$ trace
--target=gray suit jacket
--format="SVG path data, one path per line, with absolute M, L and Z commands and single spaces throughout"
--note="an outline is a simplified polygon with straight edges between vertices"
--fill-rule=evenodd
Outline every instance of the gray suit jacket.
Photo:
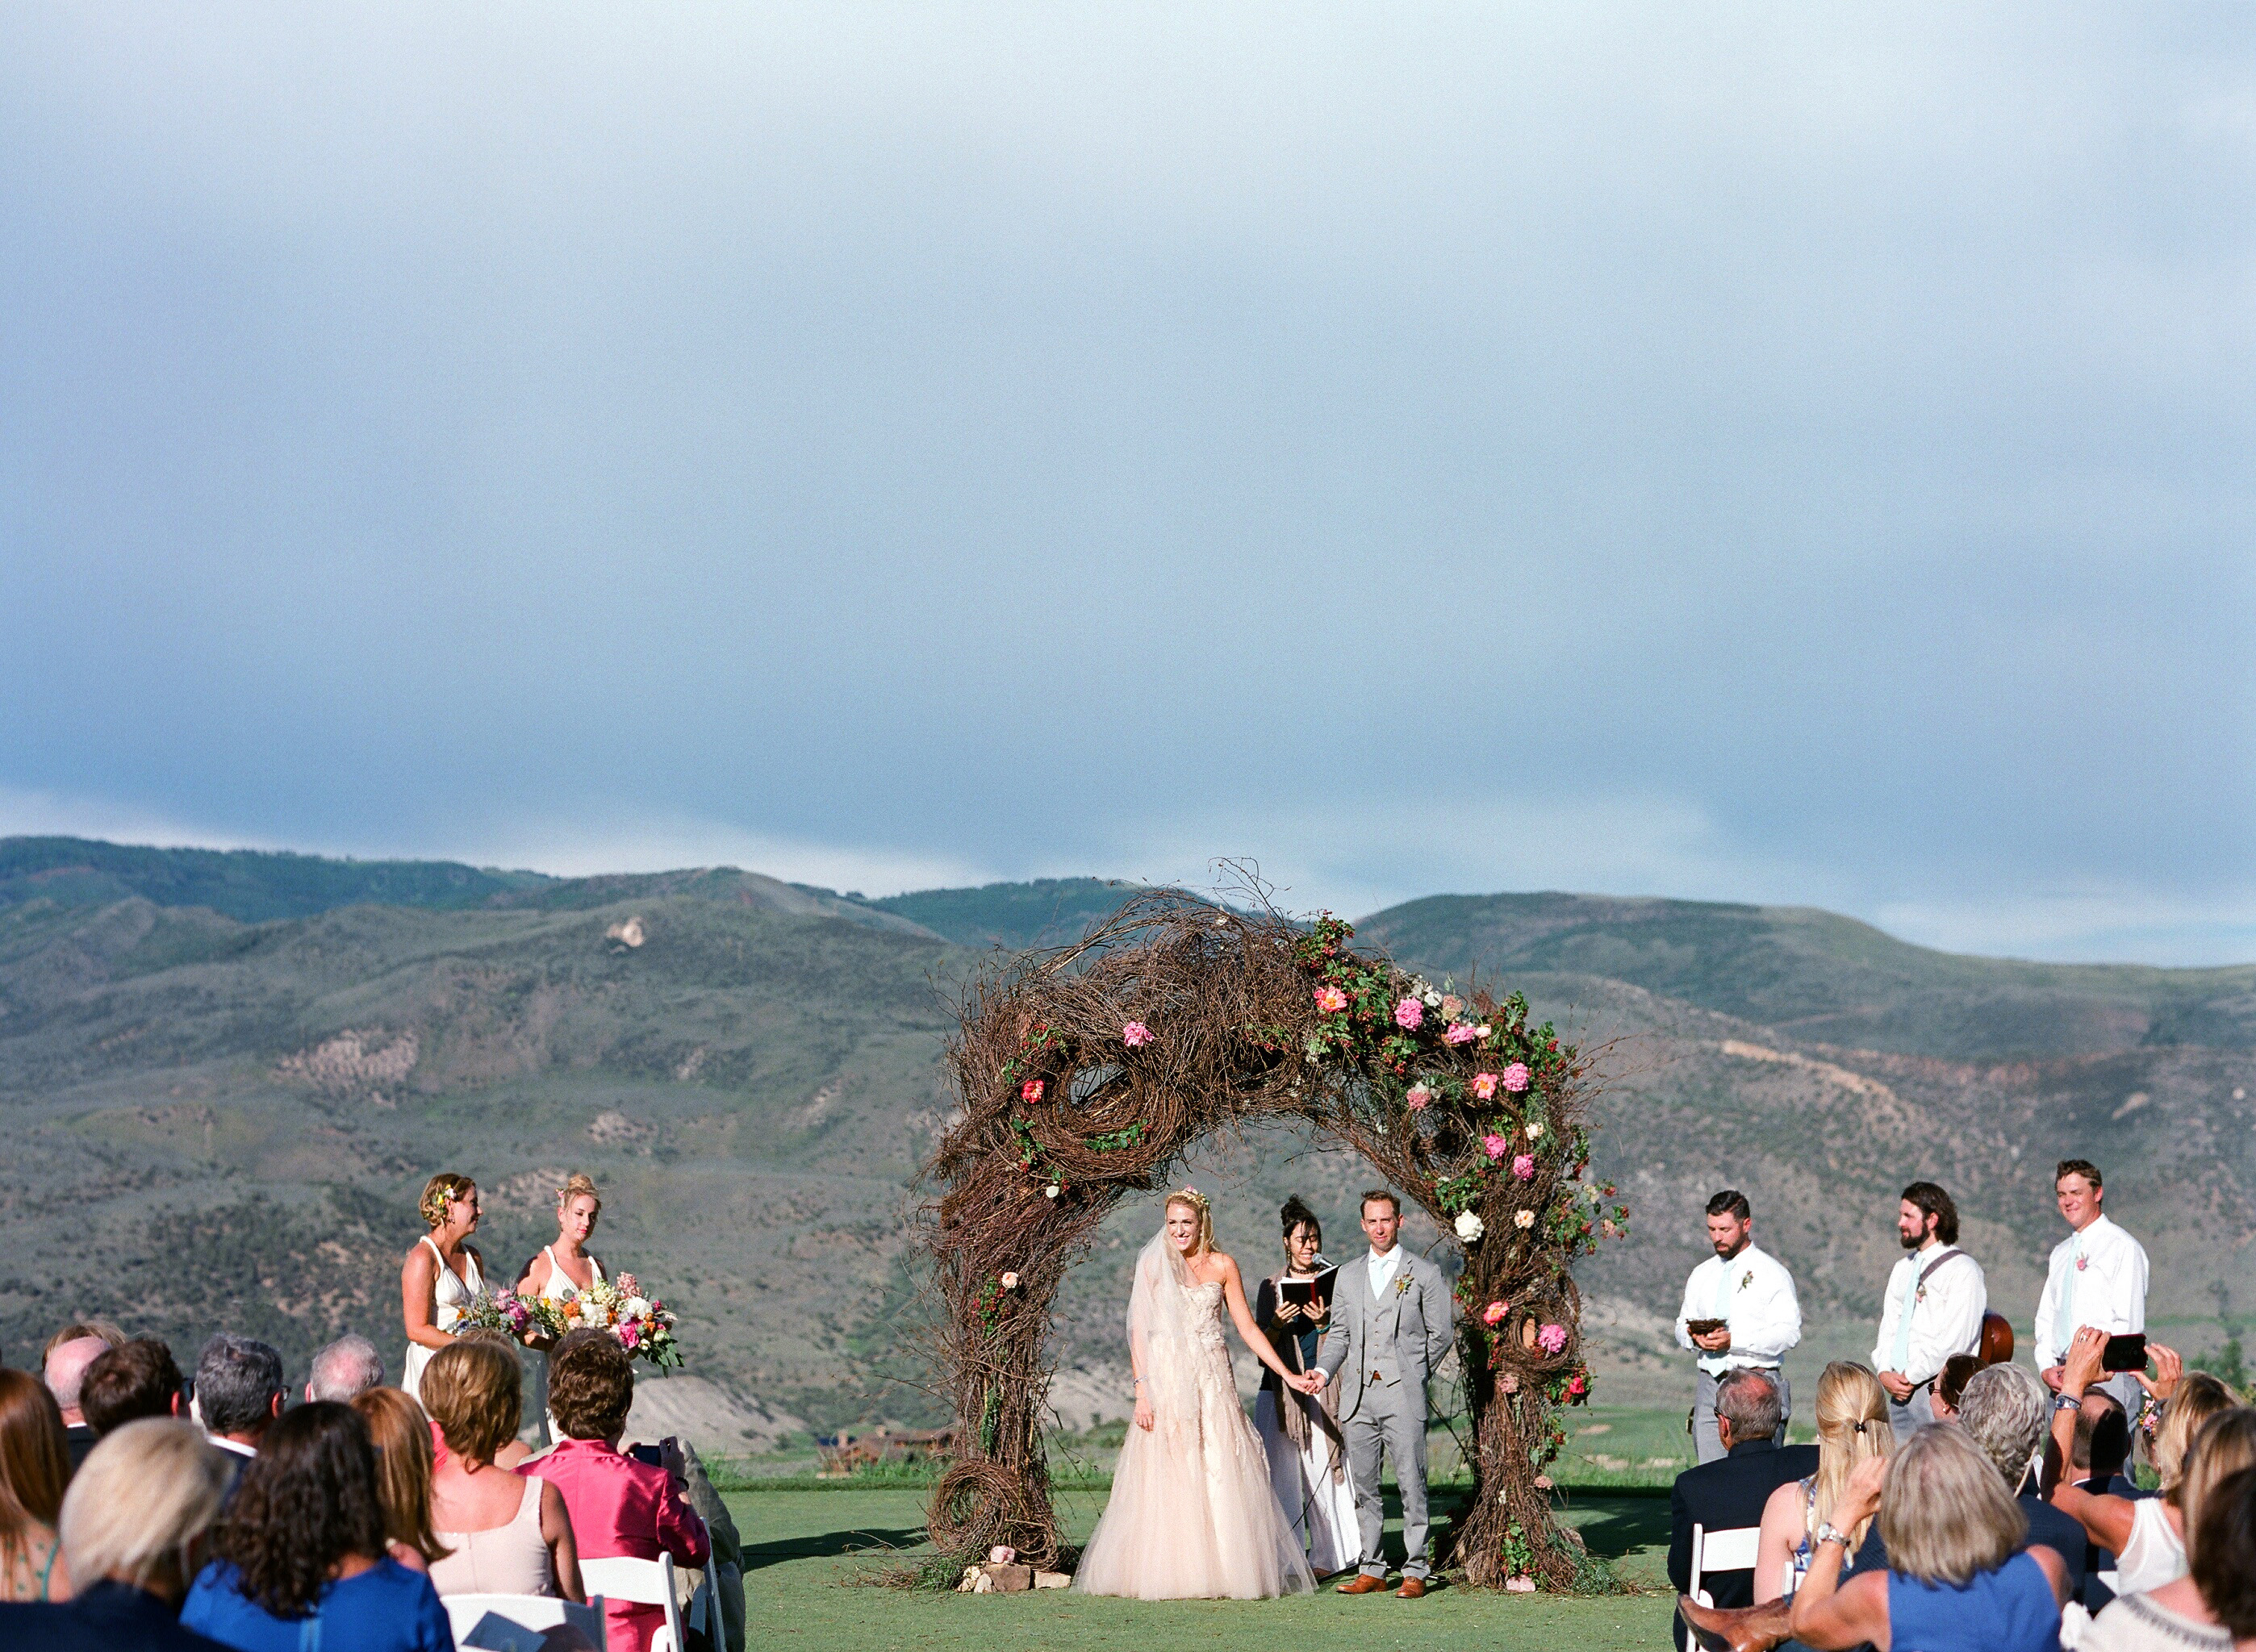
M 1400 1263 L 1380 1303 L 1371 1301 L 1367 1253 L 1342 1264 L 1331 1324 L 1320 1347 L 1319 1364 L 1339 1384 L 1337 1416 L 1343 1424 L 1357 1414 L 1376 1368 L 1391 1368 L 1406 1395 L 1415 1394 L 1418 1412 L 1426 1411 L 1426 1383 L 1454 1341 L 1454 1304 L 1442 1271 L 1429 1261 L 1402 1248 Z

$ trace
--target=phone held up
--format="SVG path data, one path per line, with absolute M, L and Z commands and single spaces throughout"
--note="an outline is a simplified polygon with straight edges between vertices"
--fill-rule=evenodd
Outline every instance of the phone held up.
M 2143 1333 L 2110 1335 L 2102 1354 L 2102 1369 L 2110 1373 L 2128 1373 L 2143 1372 L 2147 1365 L 2147 1338 Z

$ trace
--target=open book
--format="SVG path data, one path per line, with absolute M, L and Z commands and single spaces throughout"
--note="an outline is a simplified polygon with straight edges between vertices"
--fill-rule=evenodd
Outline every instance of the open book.
M 1328 1268 L 1312 1280 L 1280 1280 L 1279 1288 L 1280 1301 L 1306 1307 L 1319 1300 L 1328 1303 L 1335 1297 L 1339 1269 L 1334 1266 Z

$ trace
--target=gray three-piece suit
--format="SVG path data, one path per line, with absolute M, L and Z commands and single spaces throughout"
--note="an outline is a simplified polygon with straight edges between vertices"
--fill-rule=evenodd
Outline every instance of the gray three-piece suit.
M 1430 1572 L 1427 1483 L 1428 1381 L 1453 1342 L 1454 1305 L 1447 1283 L 1435 1264 L 1397 1246 L 1400 1262 L 1376 1301 L 1371 1293 L 1367 1254 L 1341 1263 L 1331 1323 L 1321 1346 L 1318 1363 L 1338 1384 L 1336 1413 L 1353 1480 L 1365 1573 L 1384 1577 L 1380 1478 L 1382 1452 L 1392 1459 L 1400 1490 L 1406 1550 L 1403 1575 L 1424 1579 Z

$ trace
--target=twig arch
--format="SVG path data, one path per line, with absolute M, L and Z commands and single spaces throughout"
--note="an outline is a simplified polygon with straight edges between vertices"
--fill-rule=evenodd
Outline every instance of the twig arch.
M 948 1058 L 962 1110 L 925 1170 L 940 1193 L 926 1232 L 942 1307 L 941 1363 L 955 1406 L 959 1456 L 932 1498 L 929 1531 L 944 1555 L 967 1560 L 1007 1543 L 1034 1564 L 1056 1565 L 1062 1551 L 1042 1442 L 1049 1374 L 1041 1359 L 1058 1285 L 1122 1196 L 1153 1191 L 1183 1154 L 1218 1129 L 1259 1118 L 1299 1117 L 1357 1151 L 1463 1246 L 1456 1328 L 1474 1439 L 1476 1488 L 1447 1560 L 1477 1586 L 1525 1576 L 1562 1589 L 1583 1574 L 1578 1549 L 1553 1522 L 1545 1470 L 1564 1438 L 1556 1413 L 1588 1395 L 1571 1261 L 1626 1220 L 1611 1190 L 1587 1183 L 1587 1120 L 1596 1086 L 1588 1061 L 1545 1025 L 1529 1028 L 1525 999 L 1446 992 L 1350 943 L 1351 929 L 1328 915 L 1305 924 L 1262 904 L 1248 912 L 1172 889 L 1139 894 L 1075 945 L 1001 961 L 970 986 Z

